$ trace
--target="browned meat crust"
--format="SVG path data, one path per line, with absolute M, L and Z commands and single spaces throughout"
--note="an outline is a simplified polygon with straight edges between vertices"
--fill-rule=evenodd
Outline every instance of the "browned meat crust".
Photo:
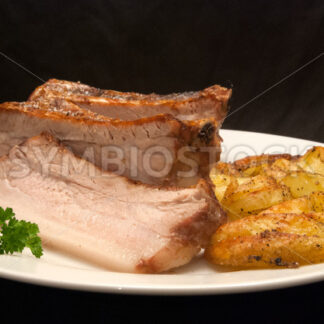
M 56 98 L 62 98 L 70 101 L 82 107 L 112 118 L 117 118 L 127 120 L 133 120 L 154 115 L 168 113 L 182 120 L 191 120 L 208 118 L 213 117 L 220 123 L 225 117 L 228 110 L 228 102 L 231 96 L 232 90 L 216 85 L 214 85 L 201 91 L 193 92 L 178 93 L 166 95 L 148 94 L 142 94 L 130 92 L 121 92 L 110 90 L 102 90 L 77 82 L 72 82 L 52 79 L 40 86 L 30 95 L 29 100 L 40 100 Z

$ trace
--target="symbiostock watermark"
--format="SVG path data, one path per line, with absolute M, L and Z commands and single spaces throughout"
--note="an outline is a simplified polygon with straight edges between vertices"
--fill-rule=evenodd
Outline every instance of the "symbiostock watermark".
M 132 145 L 126 148 L 113 145 L 100 147 L 90 146 L 74 153 L 68 149 L 64 149 L 60 146 L 52 145 L 48 146 L 43 145 L 18 146 L 10 151 L 9 158 L 1 164 L 10 178 L 23 178 L 36 171 L 44 176 L 59 176 L 66 177 L 77 176 L 104 177 L 125 176 L 132 179 L 152 181 L 167 178 L 172 174 L 176 177 L 183 178 L 199 177 L 202 168 L 207 171 L 217 162 L 220 155 L 220 147 L 207 147 L 201 148 L 186 146 L 173 150 L 162 145 L 151 146 L 144 150 Z M 231 146 L 222 145 L 221 160 L 231 162 L 249 156 L 264 154 L 281 154 L 302 155 L 310 146 L 301 147 L 292 145 L 287 146 L 275 143 L 256 150 L 252 145 L 244 144 L 239 144 Z

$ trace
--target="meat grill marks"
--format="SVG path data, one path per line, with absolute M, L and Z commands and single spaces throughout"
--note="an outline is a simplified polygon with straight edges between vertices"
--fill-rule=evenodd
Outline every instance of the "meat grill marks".
M 127 179 L 99 169 L 92 164 L 77 157 L 57 142 L 52 136 L 45 134 L 28 139 L 25 143 L 11 148 L 9 155 L 0 158 L 0 206 L 11 206 L 16 211 L 16 216 L 38 224 L 43 243 L 113 270 L 128 272 L 161 272 L 187 263 L 205 246 L 211 235 L 225 219 L 209 185 L 202 179 L 197 186 L 190 188 L 164 188 L 135 183 Z M 81 170 L 76 170 L 75 166 L 81 163 L 85 166 Z
M 210 162 L 218 160 L 220 152 L 220 139 L 217 134 L 219 125 L 214 119 L 182 122 L 170 115 L 161 115 L 139 119 L 134 121 L 124 121 L 109 118 L 79 107 L 71 102 L 58 98 L 36 102 L 28 102 L 22 103 L 12 102 L 0 104 L 0 156 L 8 153 L 13 146 L 21 143 L 28 138 L 47 131 L 60 140 L 78 156 L 83 157 L 104 169 L 112 171 L 141 182 L 153 184 L 179 183 L 178 171 L 190 171 L 191 167 L 182 157 L 190 158 L 194 163 L 198 171 L 185 178 L 184 185 L 192 184 L 200 177 L 208 176 Z M 154 154 L 145 161 L 145 154 L 153 147 L 170 153 L 168 155 Z M 107 163 L 117 155 L 117 163 Z M 149 166 L 143 162 L 149 160 Z M 116 149 L 111 152 L 112 147 Z M 190 148 L 190 153 L 186 148 Z M 136 153 L 134 158 L 134 149 Z M 206 148 L 209 152 L 204 151 Z
M 40 86 L 31 94 L 29 100 L 35 100 L 40 101 L 55 98 L 62 98 L 68 100 L 81 107 L 106 116 L 123 120 L 135 120 L 140 118 L 154 116 L 160 114 L 170 114 L 181 120 L 198 120 L 208 118 L 215 118 L 221 124 L 227 113 L 229 100 L 232 92 L 231 90 L 217 85 L 212 86 L 201 91 L 180 93 L 165 95 L 150 94 L 146 95 L 132 92 L 121 92 L 110 90 L 102 90 L 77 82 L 72 82 L 52 79 Z

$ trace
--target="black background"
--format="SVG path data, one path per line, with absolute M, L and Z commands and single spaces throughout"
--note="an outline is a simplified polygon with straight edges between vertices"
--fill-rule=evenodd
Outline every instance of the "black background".
M 0 5 L 0 51 L 24 66 L 42 79 L 55 78 L 77 81 L 108 89 L 163 93 L 202 89 L 215 83 L 233 87 L 232 111 L 236 110 L 259 94 L 324 52 L 324 1 L 314 1 L 164 1 L 160 0 L 142 1 L 121 0 L 99 1 L 13 1 L 1 0 Z M 63 291 L 0 280 L 1 309 L 10 312 L 13 319 L 18 315 L 24 315 L 27 322 L 74 322 L 86 318 L 104 321 L 128 318 L 145 322 L 156 322 L 176 320 L 183 322 L 215 322 L 242 321 L 245 317 L 252 321 L 271 323 L 286 319 L 296 322 L 307 320 L 319 313 L 324 304 L 323 284 L 319 284 L 273 292 L 225 296 L 167 298 L 161 297 L 119 296 Z M 323 142 L 324 91 L 324 55 L 225 120 L 224 128 L 258 131 L 304 138 Z M 42 82 L 0 55 L 0 101 L 25 100 L 32 90 Z

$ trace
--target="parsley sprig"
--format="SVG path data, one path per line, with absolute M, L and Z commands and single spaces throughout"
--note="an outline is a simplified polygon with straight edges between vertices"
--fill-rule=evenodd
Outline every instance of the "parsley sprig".
M 11 208 L 6 208 L 5 210 L 0 206 L 0 254 L 12 254 L 15 252 L 21 253 L 25 247 L 29 248 L 34 256 L 38 258 L 42 256 L 43 252 L 40 237 L 38 236 L 39 228 L 37 224 L 29 222 L 22 220 L 18 220 L 15 218 L 15 214 Z

